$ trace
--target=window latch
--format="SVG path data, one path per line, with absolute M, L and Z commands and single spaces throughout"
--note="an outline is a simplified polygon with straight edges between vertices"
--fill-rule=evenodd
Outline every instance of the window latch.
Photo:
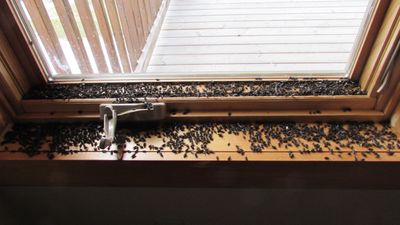
M 104 122 L 104 134 L 100 141 L 99 148 L 104 149 L 110 147 L 115 137 L 115 132 L 117 125 L 117 121 L 141 122 L 158 121 L 165 119 L 167 116 L 165 103 L 130 103 L 126 104 L 100 104 L 100 117 Z

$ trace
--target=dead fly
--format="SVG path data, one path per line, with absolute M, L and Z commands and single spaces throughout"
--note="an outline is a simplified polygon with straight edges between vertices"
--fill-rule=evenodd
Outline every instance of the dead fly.
M 237 145 L 236 144 L 236 149 L 237 153 L 242 154 L 240 155 L 245 155 L 245 153 L 244 149 L 243 149 Z
M 263 96 L 307 96 L 330 95 L 365 95 L 366 93 L 362 91 L 358 83 L 348 79 L 319 81 L 314 79 L 290 79 L 287 81 L 265 81 L 258 78 L 254 81 L 225 81 L 217 82 L 213 81 L 195 82 L 180 82 L 170 83 L 166 82 L 126 83 L 98 83 L 88 84 L 84 83 L 76 84 L 67 84 L 47 85 L 40 88 L 36 88 L 26 95 L 26 99 L 73 99 L 102 98 L 116 98 L 116 103 L 127 103 L 138 102 L 139 98 L 145 99 L 150 98 L 181 97 L 208 97 Z

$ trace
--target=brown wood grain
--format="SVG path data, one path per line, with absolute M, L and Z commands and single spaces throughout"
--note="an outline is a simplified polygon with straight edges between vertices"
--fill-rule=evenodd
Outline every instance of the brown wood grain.
M 27 33 L 24 28 L 22 21 L 18 19 L 18 11 L 11 1 L 7 0 L 8 1 L 0 1 L 0 28 L 4 33 L 6 40 L 0 40 L 0 49 L 7 51 L 7 49 L 11 49 L 15 56 L 8 55 L 7 62 L 11 65 L 18 65 L 16 66 L 24 72 L 17 75 L 21 79 L 25 79 L 29 83 L 29 87 L 39 85 L 45 84 L 48 80 L 47 74 L 44 66 L 40 60 L 36 50 L 30 41 Z
M 27 79 L 25 72 L 19 61 L 18 62 L 17 57 L 13 49 L 7 40 L 6 35 L 2 29 L 0 29 L 0 60 L 8 69 L 11 74 L 12 74 L 16 84 L 22 93 L 25 93 L 29 91 L 31 86 L 29 79 Z
M 4 34 L 0 29 L 0 88 L 3 96 L 8 102 L 12 108 L 14 112 L 22 113 L 21 102 L 23 94 L 27 92 L 30 87 L 29 81 L 24 79 L 24 73 L 19 63 L 16 59 L 14 53 L 5 38 Z
M 123 1 L 116 1 L 115 3 L 117 7 L 121 25 L 121 29 L 123 33 L 130 63 L 130 71 L 133 72 L 136 67 L 137 63 L 137 55 L 135 50 L 135 46 L 134 44 L 138 41 L 134 38 L 139 38 L 135 30 L 132 30 L 132 25 L 133 21 L 129 22 L 128 18 L 132 18 L 132 16 L 129 10 L 130 7 L 129 7 L 132 3 L 129 1 L 121 0 Z
M 144 46 L 146 38 L 144 37 L 147 37 L 144 30 L 142 19 L 140 12 L 139 3 L 140 0 L 132 0 L 131 3 L 131 7 L 132 15 L 133 13 L 135 20 L 134 18 L 135 23 L 134 25 L 137 31 L 138 37 L 138 42 L 140 46 Z
M 379 30 L 382 25 L 383 20 L 387 9 L 391 1 L 383 0 L 376 1 L 375 6 L 371 14 L 370 19 L 366 25 L 365 32 L 364 36 L 361 38 L 358 51 L 356 53 L 355 57 L 355 61 L 352 68 L 351 67 L 349 73 L 350 75 L 350 79 L 355 80 L 359 80 L 363 71 L 365 65 L 369 55 L 372 50 L 373 44 L 379 32 Z
M 388 9 L 384 19 L 383 24 L 378 33 L 379 33 L 374 43 L 373 47 L 363 71 L 363 73 L 360 79 L 360 84 L 363 89 L 368 91 L 369 96 L 376 97 L 377 93 L 376 92 L 380 85 L 380 81 L 387 66 L 391 56 L 399 40 L 400 36 L 400 3 L 397 1 L 392 1 Z
M 392 115 L 391 120 L 391 124 L 394 130 L 400 134 L 400 101 L 397 106 Z
M 131 141 L 127 141 L 124 146 L 123 152 L 119 149 L 117 145 L 113 144 L 109 150 L 103 151 L 91 146 L 87 145 L 85 150 L 81 152 L 82 146 L 72 146 L 68 148 L 71 154 L 63 155 L 55 153 L 53 160 L 110 160 L 137 161 L 249 161 L 253 162 L 264 161 L 288 161 L 292 162 L 303 161 L 311 162 L 316 161 L 344 161 L 359 161 L 362 159 L 367 162 L 392 162 L 400 161 L 400 150 L 397 145 L 393 151 L 393 155 L 387 154 L 388 150 L 381 147 L 364 147 L 356 143 L 352 147 L 340 146 L 347 141 L 336 142 L 323 139 L 316 141 L 307 140 L 300 138 L 296 141 L 300 143 L 310 146 L 317 144 L 321 147 L 321 151 L 308 153 L 302 152 L 302 147 L 292 146 L 280 143 L 277 139 L 271 139 L 270 147 L 263 147 L 262 152 L 253 152 L 251 149 L 252 142 L 249 134 L 243 129 L 236 134 L 225 133 L 222 137 L 216 134 L 212 134 L 213 138 L 207 146 L 209 150 L 214 152 L 209 154 L 201 153 L 196 154 L 189 152 L 187 154 L 181 153 L 174 153 L 170 147 L 165 147 L 161 154 L 152 149 L 150 146 L 160 146 L 164 143 L 163 139 L 169 139 L 168 135 L 160 136 L 153 134 L 146 137 L 147 147 L 142 147 L 136 154 L 133 149 L 136 144 Z M 19 151 L 20 146 L 17 144 L 8 144 L 0 149 L 0 160 L 47 160 L 47 154 L 48 148 L 47 144 L 43 144 L 41 149 L 37 149 L 38 155 L 31 157 Z M 378 156 L 368 153 L 369 148 L 380 155 Z M 382 140 L 383 146 L 394 141 L 388 140 Z M 238 152 L 236 146 L 238 146 L 244 151 Z M 325 147 L 326 142 L 330 143 L 329 147 Z M 311 127 L 317 124 L 306 124 Z M 262 134 L 261 138 L 268 138 Z M 374 125 L 379 128 L 380 124 Z M 289 153 L 293 153 L 291 157 Z M 339 148 L 340 152 L 336 150 Z
M 385 119 L 389 120 L 395 112 L 396 107 L 400 101 L 400 61 L 398 61 L 394 66 L 392 73 L 389 77 L 386 86 L 378 96 L 377 103 L 375 107 L 377 111 L 383 111 L 385 116 Z
M 132 47 L 132 55 L 133 53 L 135 60 L 132 62 L 135 66 L 135 70 L 137 66 L 137 62 L 140 57 L 142 53 L 143 46 L 144 46 L 143 42 L 147 37 L 148 36 L 143 36 L 143 33 L 140 33 L 137 27 L 140 22 L 140 19 L 139 22 L 135 16 L 135 13 L 139 13 L 136 11 L 138 10 L 136 4 L 135 6 L 135 1 L 125 1 L 125 12 L 127 23 L 128 29 L 130 33 L 130 39 Z
M 167 97 L 160 99 L 156 99 L 148 98 L 148 101 L 157 101 L 166 103 L 169 108 L 181 111 L 188 109 L 192 111 L 223 111 L 227 112 L 231 110 L 247 110 L 251 111 L 262 110 L 341 110 L 346 107 L 356 110 L 369 110 L 373 109 L 375 103 L 375 99 L 371 99 L 366 96 L 312 96 L 280 97 L 275 96 L 255 97 L 250 97 L 211 97 L 207 98 L 197 97 Z M 23 103 L 26 112 L 40 113 L 60 112 L 74 112 L 80 110 L 87 112 L 97 112 L 99 104 L 106 103 L 111 103 L 116 99 L 77 99 L 63 100 L 59 99 L 51 100 L 41 99 L 43 100 L 24 100 Z
M 384 115 L 382 112 L 372 111 L 356 111 L 344 113 L 340 111 L 329 110 L 327 111 L 321 111 L 321 114 L 313 115 L 306 111 L 267 111 L 245 112 L 242 111 L 238 112 L 231 112 L 231 116 L 228 116 L 228 112 L 224 111 L 214 112 L 192 112 L 187 115 L 180 113 L 170 117 L 166 120 L 193 122 L 222 121 L 280 121 L 303 122 L 311 122 L 356 121 L 362 122 L 371 121 L 377 122 L 384 121 Z M 62 112 L 57 112 L 55 113 L 26 113 L 17 116 L 17 120 L 22 122 L 57 121 L 97 121 L 99 118 L 99 112 L 72 112 L 68 113 Z
M 92 2 L 99 27 L 101 36 L 102 36 L 108 54 L 108 58 L 110 59 L 112 70 L 113 73 L 121 73 L 121 69 L 120 68 L 116 50 L 114 44 L 113 40 L 113 36 L 111 28 L 107 20 L 106 14 L 106 10 L 102 0 L 93 0 Z
M 142 23 L 143 29 L 143 30 L 144 37 L 147 37 L 149 33 L 149 22 L 147 18 L 147 14 L 146 10 L 145 1 L 148 1 L 146 0 L 136 0 L 138 5 L 138 8 Z M 145 42 L 144 40 L 143 45 L 144 47 Z
M 13 118 L 16 116 L 14 111 L 8 100 L 6 98 L 2 91 L 0 91 L 0 137 L 1 137 L 8 127 L 13 122 Z
M 151 8 L 151 4 L 150 2 L 152 1 L 145 1 L 147 0 L 144 1 L 146 16 L 147 16 L 148 26 L 147 26 L 149 31 L 151 30 L 152 24 L 152 23 L 154 20 L 152 17 Z
M 130 63 L 128 58 L 128 54 L 126 48 L 126 44 L 124 38 L 122 29 L 120 21 L 117 10 L 114 0 L 105 0 L 105 3 L 110 23 L 113 33 L 118 51 L 119 58 L 122 66 L 123 71 L 121 72 L 126 73 L 127 73 L 131 72 Z
M 86 38 L 87 38 L 95 59 L 98 69 L 100 73 L 109 73 L 106 62 L 104 53 L 101 47 L 100 39 L 96 27 L 89 5 L 88 1 L 75 1 L 76 5 L 79 15 L 81 21 L 85 32 Z
M 70 4 L 68 0 L 54 0 L 53 2 L 57 11 L 59 18 L 64 30 L 75 57 L 79 67 L 82 73 L 93 73 L 88 56 L 83 43 L 82 36 L 80 32 Z
M 369 154 L 363 163 L 355 160 L 366 150 L 361 147 L 355 147 L 355 154 L 349 155 L 350 149 L 342 148 L 342 155 L 336 152 L 332 154 L 324 149 L 321 153 L 302 154 L 292 147 L 274 149 L 266 149 L 261 153 L 254 153 L 249 150 L 250 141 L 239 136 L 229 135 L 222 138 L 216 137 L 209 147 L 215 150 L 215 154 L 193 156 L 191 153 L 186 158 L 181 154 L 176 154 L 166 149 L 162 156 L 148 148 L 145 154 L 142 150 L 132 159 L 132 153 L 124 153 L 122 160 L 116 154 L 97 152 L 92 150 L 68 155 L 55 155 L 54 160 L 48 160 L 46 151 L 31 158 L 24 153 L 0 151 L 0 185 L 37 185 L 90 186 L 94 185 L 117 186 L 170 187 L 254 187 L 285 188 L 346 188 L 383 189 L 400 188 L 400 149 L 395 150 L 392 156 L 385 153 L 386 149 L 375 149 L 380 155 L 379 159 Z M 147 144 L 160 145 L 160 137 L 148 137 Z M 243 156 L 235 151 L 235 145 L 241 145 L 245 151 Z M 293 158 L 289 157 L 288 151 L 293 151 Z

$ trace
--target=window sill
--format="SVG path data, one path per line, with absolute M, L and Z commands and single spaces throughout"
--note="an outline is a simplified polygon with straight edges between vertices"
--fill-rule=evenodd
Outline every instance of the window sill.
M 98 149 L 99 138 L 102 136 L 101 123 L 49 124 L 51 125 L 26 124 L 16 125 L 16 132 L 12 132 L 4 137 L 4 142 L 0 149 L 0 160 L 29 160 L 82 161 L 164 161 L 217 162 L 231 161 L 250 162 L 316 162 L 320 161 L 331 162 L 400 162 L 400 142 L 397 131 L 377 123 L 334 123 L 330 124 L 322 123 L 303 124 L 285 123 L 223 123 L 219 122 L 211 123 L 173 123 L 159 126 L 155 124 L 121 124 L 117 129 L 115 143 L 108 149 Z

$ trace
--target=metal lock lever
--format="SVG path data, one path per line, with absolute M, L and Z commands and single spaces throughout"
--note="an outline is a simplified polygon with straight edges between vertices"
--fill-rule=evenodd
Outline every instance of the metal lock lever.
M 166 111 L 166 107 L 165 103 L 130 103 L 128 104 L 104 104 L 100 105 L 100 117 L 104 122 L 104 135 L 100 141 L 99 148 L 104 149 L 110 147 L 115 137 L 115 132 L 117 125 L 118 120 L 123 121 L 140 122 L 153 121 L 157 121 L 165 119 L 167 114 Z

